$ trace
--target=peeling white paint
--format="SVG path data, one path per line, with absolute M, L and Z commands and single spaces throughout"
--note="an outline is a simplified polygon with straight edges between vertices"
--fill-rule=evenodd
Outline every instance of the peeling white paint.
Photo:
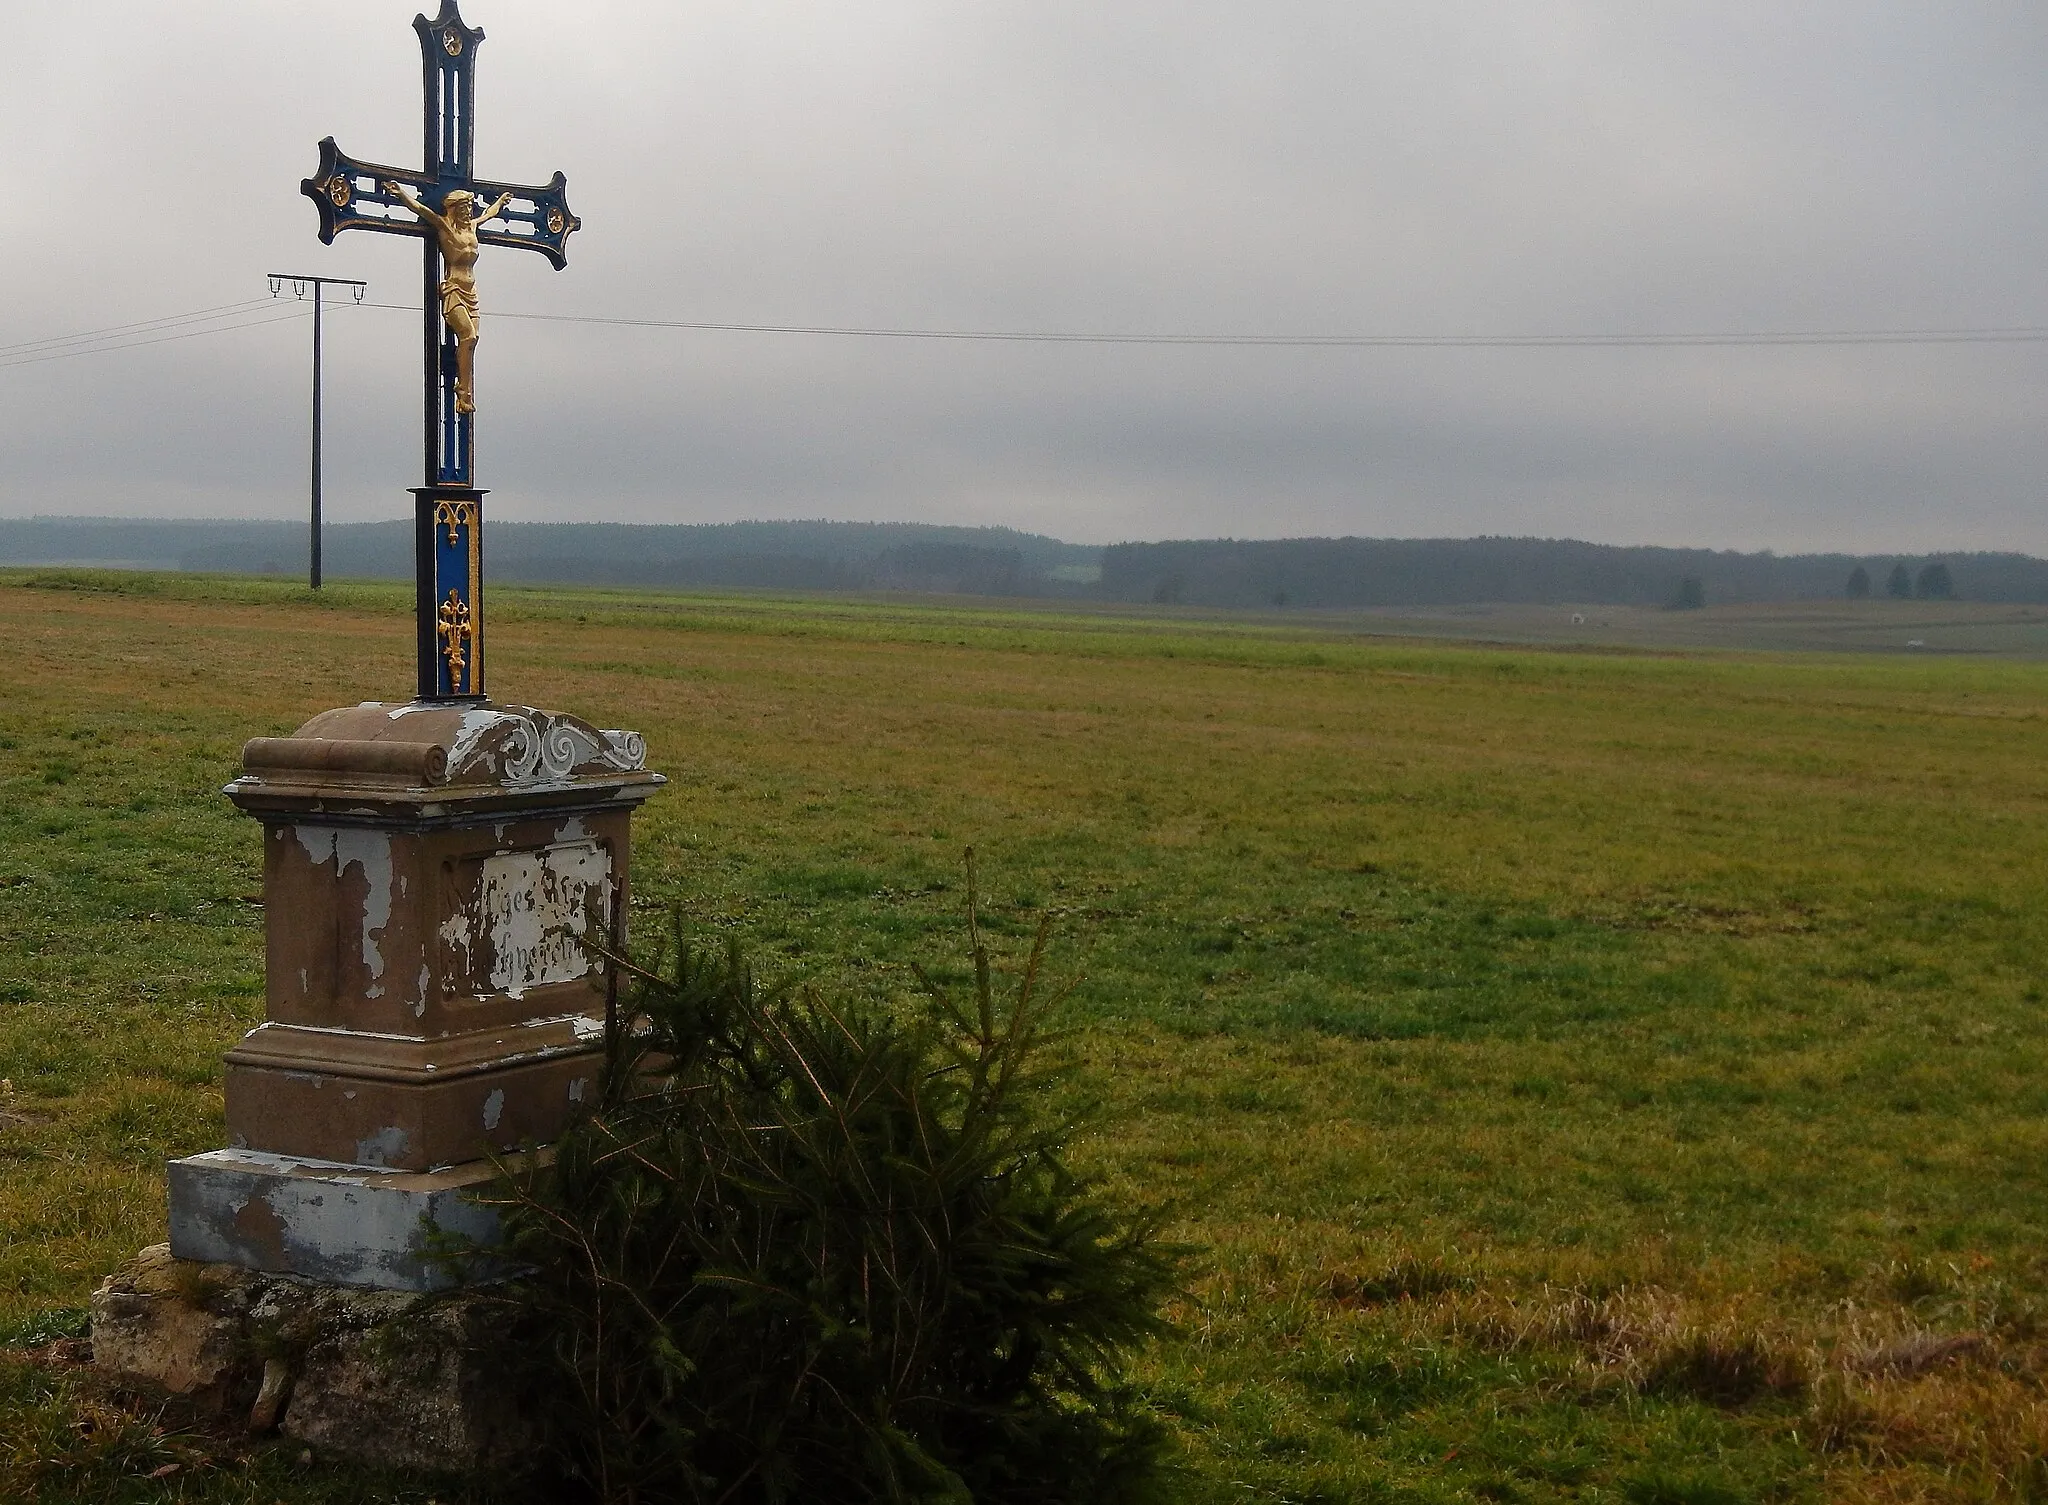
M 413 1007 L 414 1017 L 423 1017 L 431 981 L 431 970 L 429 965 L 423 962 L 418 975 L 417 984 L 417 992 Z
M 392 897 L 391 841 L 388 833 L 372 829 L 299 825 L 292 828 L 308 857 L 316 866 L 334 862 L 336 882 L 344 878 L 352 865 L 362 867 L 367 887 L 363 910 L 361 956 L 374 984 L 365 993 L 370 998 L 382 997 L 383 989 L 374 982 L 382 977 L 384 965 L 378 938 L 389 923 Z
M 453 770 L 463 767 L 487 732 L 517 719 L 495 710 L 476 708 L 463 713 L 448 752 L 448 767 Z M 484 758 L 485 769 L 495 776 L 498 772 L 494 755 Z
M 522 1021 L 520 1027 L 529 1029 L 550 1028 L 567 1025 L 579 1041 L 586 1041 L 603 1035 L 603 1021 L 581 1013 L 568 1013 L 560 1015 L 541 1017 Z
M 570 1079 L 567 1088 L 567 1096 L 569 1101 L 573 1103 L 581 1103 L 584 1099 L 586 1079 L 581 1077 Z
M 334 833 L 338 876 L 345 874 L 349 866 L 358 864 L 363 867 L 369 886 L 364 908 L 362 939 L 362 957 L 372 979 L 381 978 L 384 966 L 377 939 L 388 924 L 390 919 L 392 872 L 390 836 L 385 832 L 355 828 L 340 828 Z M 371 987 L 367 996 L 375 997 L 381 994 L 381 988 Z
M 501 1119 L 506 1095 L 502 1089 L 494 1089 L 487 1098 L 483 1107 L 483 1127 L 488 1132 L 495 1131 Z
M 472 951 L 474 942 L 468 910 L 459 907 L 439 929 L 438 933 L 444 947 L 461 952 L 461 965 L 450 970 L 462 975 L 468 975 L 473 965 Z
M 352 1037 L 414 1042 L 420 1039 L 419 1035 L 357 1029 L 349 1027 L 293 1023 L 266 1022 L 252 1030 L 243 1038 L 252 1039 L 266 1031 L 275 1030 L 293 1033 L 310 1032 Z
M 405 1153 L 409 1143 L 409 1136 L 404 1129 L 397 1126 L 388 1126 L 356 1142 L 356 1164 L 386 1167 Z
M 236 1225 L 235 1213 L 260 1197 L 276 1216 L 286 1270 L 321 1282 L 420 1291 L 447 1284 L 447 1272 L 425 1257 L 427 1230 L 436 1226 L 485 1244 L 499 1235 L 495 1211 L 464 1199 L 464 1186 L 438 1186 L 421 1174 L 237 1150 L 211 1152 L 170 1162 L 170 1239 L 178 1259 L 246 1264 L 276 1256 L 277 1249 L 253 1250 Z
M 493 1065 L 501 1066 L 532 1061 L 542 1061 L 568 1054 L 582 1053 L 573 1046 L 558 1045 L 526 1051 L 506 1053 L 493 1059 Z

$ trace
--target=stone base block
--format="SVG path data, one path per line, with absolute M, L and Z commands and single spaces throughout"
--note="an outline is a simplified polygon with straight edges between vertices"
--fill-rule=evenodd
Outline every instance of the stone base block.
M 494 1180 L 498 1171 L 488 1160 L 430 1172 L 402 1172 L 227 1148 L 169 1162 L 170 1252 L 178 1259 L 291 1275 L 338 1285 L 418 1292 L 450 1285 L 450 1276 L 425 1258 L 430 1227 L 487 1245 L 498 1236 L 497 1213 L 466 1199 L 464 1193 Z
M 242 1268 L 176 1259 L 168 1245 L 148 1248 L 101 1284 L 90 1302 L 93 1364 L 121 1386 L 171 1398 L 216 1415 L 247 1415 L 252 1433 L 279 1430 L 323 1453 L 387 1467 L 507 1475 L 529 1465 L 532 1427 L 491 1367 L 485 1337 L 501 1319 L 481 1292 L 426 1299 L 389 1291 L 350 1290 Z
M 557 1138 L 578 1104 L 594 1098 L 602 1067 L 603 1018 L 573 1015 L 521 1027 L 433 1041 L 407 1041 L 265 1024 L 226 1056 L 225 1096 L 232 1144 L 282 1156 L 412 1172 Z

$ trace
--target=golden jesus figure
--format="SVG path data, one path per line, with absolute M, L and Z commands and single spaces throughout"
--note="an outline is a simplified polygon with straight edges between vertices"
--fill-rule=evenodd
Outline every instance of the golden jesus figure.
M 507 191 L 480 214 L 475 213 L 475 196 L 466 189 L 454 189 L 444 196 L 441 214 L 428 208 L 402 184 L 386 181 L 381 187 L 434 229 L 446 273 L 439 285 L 444 322 L 457 338 L 456 412 L 473 413 L 473 355 L 479 332 L 480 306 L 475 284 L 475 266 L 479 255 L 478 226 L 499 214 L 514 196 Z

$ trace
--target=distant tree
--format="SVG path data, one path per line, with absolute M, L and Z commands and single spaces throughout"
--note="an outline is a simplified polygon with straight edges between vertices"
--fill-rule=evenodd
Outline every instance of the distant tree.
M 1912 594 L 1912 578 L 1907 566 L 1902 562 L 1896 564 L 1887 581 L 1887 595 L 1895 599 L 1909 599 Z
M 995 595 L 1018 595 L 1022 564 L 1021 552 L 1015 549 L 997 549 L 943 542 L 913 542 L 884 550 L 874 561 L 875 584 L 883 588 Z
M 1158 581 L 1153 593 L 1153 602 L 1160 604 L 1181 604 L 1186 590 L 1186 577 L 1178 571 L 1165 576 Z
M 1860 600 L 1868 598 L 1871 590 L 1871 580 L 1864 567 L 1858 565 L 1853 570 L 1847 581 L 1846 594 L 1849 599 Z
M 1937 561 L 1923 567 L 1917 576 L 1915 592 L 1922 599 L 1951 599 L 1954 593 L 1950 573 L 1945 563 Z
M 1688 576 L 1681 578 L 1670 608 L 1674 610 L 1690 610 L 1704 608 L 1705 600 L 1703 584 L 1699 577 Z

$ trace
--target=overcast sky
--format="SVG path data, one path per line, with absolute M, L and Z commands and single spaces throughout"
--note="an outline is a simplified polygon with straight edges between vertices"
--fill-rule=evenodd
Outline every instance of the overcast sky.
M 957 343 L 619 328 L 492 318 L 498 312 L 905 328 L 1187 333 L 1520 335 L 2048 326 L 2048 5 L 2004 3 L 1345 0 L 1074 0 L 821 3 L 468 0 L 464 18 L 489 32 L 477 58 L 479 170 L 515 182 L 565 171 L 582 229 L 560 274 L 535 255 L 484 251 L 477 472 L 499 517 L 693 522 L 792 516 L 1004 524 L 1081 541 L 1202 536 L 1538 534 L 1621 542 L 1866 551 L 2048 546 L 2048 344 L 1759 348 L 1269 349 Z M 0 137 L 9 143 L 0 236 L 0 347 L 263 297 L 271 269 L 367 278 L 376 302 L 416 300 L 418 257 L 405 241 L 355 232 L 324 248 L 299 187 L 327 133 L 355 156 L 416 166 L 420 77 L 411 3 L 7 0 L 0 8 Z M 0 514 L 295 517 L 304 511 L 309 326 L 283 323 L 0 369 Z M 401 516 L 418 477 L 417 313 L 342 307 L 327 318 L 328 510 L 338 520 Z

